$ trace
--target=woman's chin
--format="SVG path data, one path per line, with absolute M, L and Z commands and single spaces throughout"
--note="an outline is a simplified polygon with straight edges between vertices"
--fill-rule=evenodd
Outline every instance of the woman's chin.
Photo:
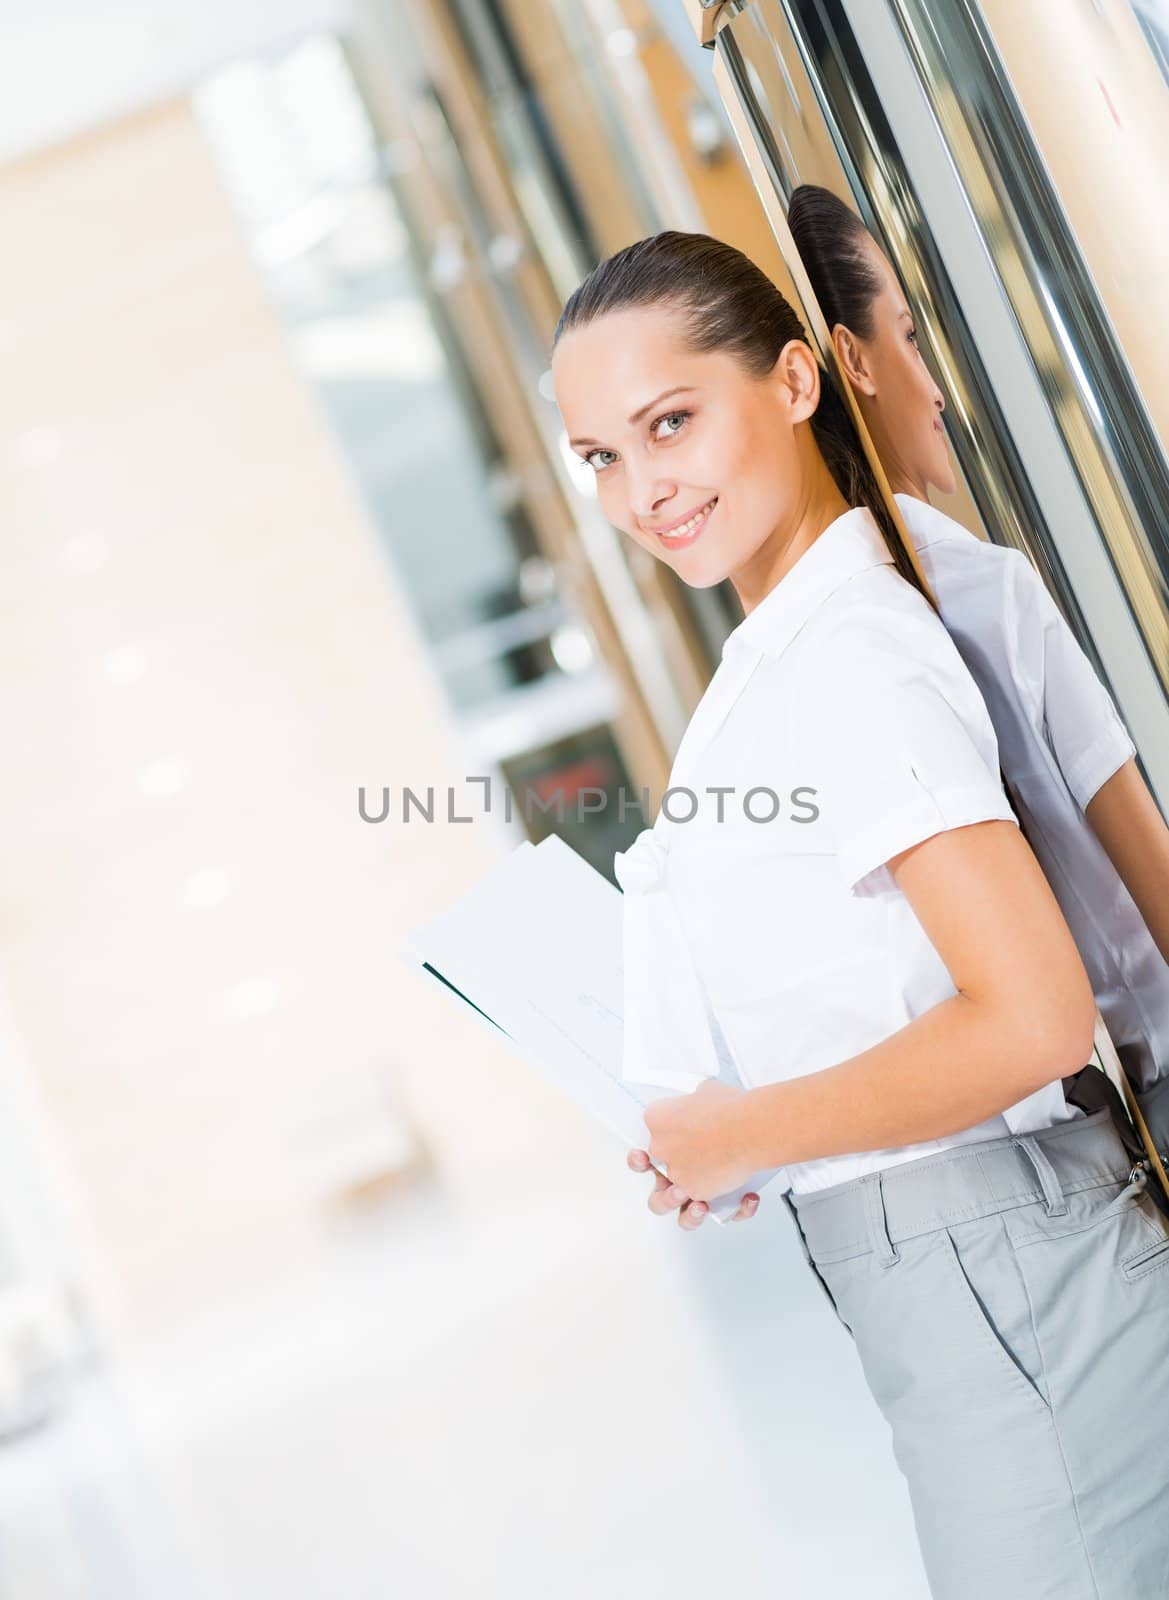
M 692 563 L 667 563 L 678 578 L 688 587 L 696 589 L 704 589 L 716 586 L 730 575 L 724 563 L 718 565 L 716 569 L 712 569 L 709 563 L 696 562 Z
M 947 444 L 943 439 L 938 457 L 933 464 L 933 468 L 928 477 L 928 483 L 942 495 L 953 495 L 958 487 L 956 475 Z
M 689 587 L 700 589 L 714 586 L 724 581 L 732 570 L 724 552 L 720 551 L 714 543 L 704 545 L 701 536 L 694 544 L 675 553 L 667 553 L 663 546 L 654 554 L 683 582 Z

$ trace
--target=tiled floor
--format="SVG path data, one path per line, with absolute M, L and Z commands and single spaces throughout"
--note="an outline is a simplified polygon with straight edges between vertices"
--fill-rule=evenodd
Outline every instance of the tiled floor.
M 533 1600 L 553 1592 L 561 1600 L 709 1600 L 710 1595 L 830 1600 L 863 1590 L 868 1600 L 924 1600 L 905 1489 L 849 1342 L 808 1277 L 785 1213 L 774 1203 L 751 1223 L 687 1234 L 643 1209 L 643 1180 L 622 1170 L 601 1183 L 592 1159 L 575 1171 L 526 1172 L 510 1192 L 498 1187 L 476 1211 L 424 1192 L 332 1237 L 318 1258 L 161 1323 L 125 1352 L 114 1375 L 87 1384 L 55 1424 L 0 1451 L 0 1598 L 12 1600 Z

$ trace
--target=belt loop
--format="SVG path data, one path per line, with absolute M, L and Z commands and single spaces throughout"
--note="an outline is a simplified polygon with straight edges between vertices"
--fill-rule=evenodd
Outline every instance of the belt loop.
M 863 1179 L 863 1195 L 869 1243 L 880 1265 L 886 1269 L 900 1261 L 900 1255 L 889 1234 L 883 1190 L 882 1173 L 879 1169 Z
M 1031 1162 L 1041 1186 L 1048 1216 L 1065 1216 L 1069 1209 L 1058 1177 L 1052 1165 L 1033 1135 L 1022 1135 L 1015 1141 Z

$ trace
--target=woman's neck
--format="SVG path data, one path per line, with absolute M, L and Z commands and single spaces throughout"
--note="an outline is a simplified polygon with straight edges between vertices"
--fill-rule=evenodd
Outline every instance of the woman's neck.
M 745 612 L 750 612 L 782 579 L 827 527 L 851 508 L 836 484 L 817 450 L 815 460 L 805 478 L 804 492 L 792 516 L 767 537 L 744 566 L 729 576 Z
M 886 469 L 886 474 L 892 494 L 900 493 L 919 500 L 928 502 L 928 490 L 924 480 L 914 476 L 905 469 L 895 465 Z

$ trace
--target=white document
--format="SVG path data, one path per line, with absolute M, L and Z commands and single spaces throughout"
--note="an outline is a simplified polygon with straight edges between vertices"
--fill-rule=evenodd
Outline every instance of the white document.
M 630 1083 L 621 1074 L 623 1033 L 622 893 L 554 834 L 535 845 L 525 841 L 447 911 L 417 930 L 398 953 L 481 1015 L 485 1025 L 502 1031 L 516 1053 L 613 1131 L 630 1148 L 648 1148 L 649 1136 L 643 1116 L 645 1105 L 667 1093 L 661 1086 Z M 759 1192 L 781 1169 L 775 1168 L 754 1175 L 742 1187 L 710 1201 L 710 1214 L 721 1222 L 735 1214 L 745 1192 Z

